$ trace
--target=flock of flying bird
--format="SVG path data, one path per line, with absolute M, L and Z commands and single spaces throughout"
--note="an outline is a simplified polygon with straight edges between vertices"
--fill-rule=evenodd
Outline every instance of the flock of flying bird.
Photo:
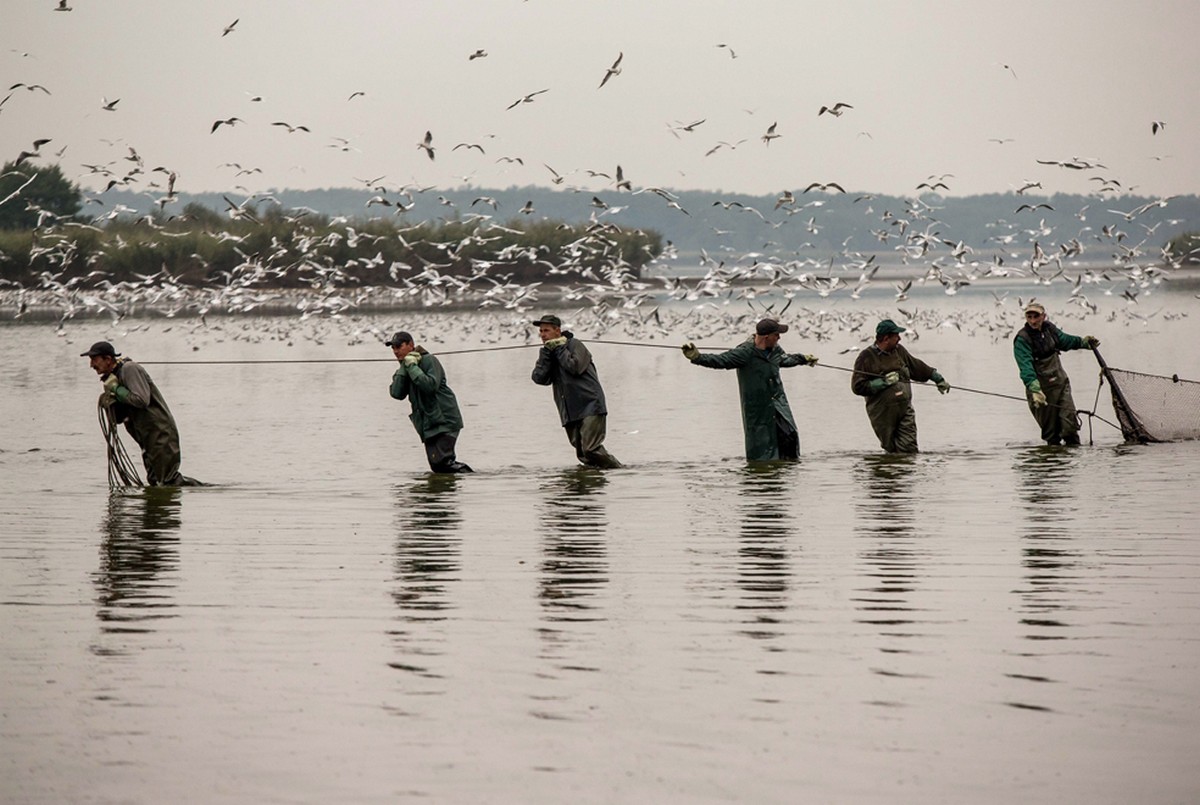
M 105 314 L 131 328 L 152 326 L 125 316 L 150 307 L 164 312 L 178 327 L 180 314 L 195 337 L 295 340 L 294 322 L 210 321 L 208 314 L 297 311 L 314 341 L 340 336 L 352 343 L 388 337 L 387 327 L 375 321 L 380 312 L 399 305 L 420 308 L 430 317 L 452 316 L 458 332 L 474 333 L 482 343 L 530 340 L 527 311 L 550 303 L 573 308 L 572 327 L 593 337 L 613 333 L 632 338 L 673 340 L 741 334 L 761 315 L 787 316 L 798 340 L 845 341 L 843 352 L 859 349 L 882 314 L 896 318 L 918 338 L 922 330 L 943 328 L 1007 339 L 1023 299 L 993 290 L 994 306 L 957 309 L 939 303 L 923 309 L 908 302 L 914 286 L 939 287 L 949 297 L 982 280 L 1018 277 L 1039 287 L 1068 284 L 1069 317 L 1101 314 L 1091 295 L 1117 295 L 1124 303 L 1105 314 L 1110 320 L 1143 321 L 1152 315 L 1137 310 L 1138 296 L 1154 290 L 1182 265 L 1179 258 L 1148 242 L 1154 228 L 1136 222 L 1141 215 L 1168 206 L 1169 196 L 1126 211 L 1105 211 L 1146 230 L 1143 238 L 1113 223 L 1060 238 L 1042 221 L 1024 228 L 1000 221 L 990 254 L 945 235 L 930 194 L 949 190 L 950 175 L 931 175 L 917 185 L 901 211 L 884 210 L 878 228 L 867 227 L 874 250 L 852 247 L 850 237 L 836 253 L 819 257 L 765 251 L 715 257 L 700 249 L 700 274 L 679 271 L 679 249 L 671 242 L 643 277 L 616 245 L 617 215 L 627 208 L 592 194 L 593 213 L 581 237 L 554 253 L 532 246 L 507 248 L 488 259 L 473 259 L 468 277 L 444 272 L 457 252 L 470 243 L 486 243 L 495 235 L 514 232 L 481 210 L 498 206 L 494 198 L 477 196 L 464 220 L 478 225 L 466 241 L 429 244 L 448 257 L 446 262 L 421 259 L 387 266 L 393 285 L 363 288 L 352 279 L 356 265 L 379 265 L 369 255 L 374 238 L 357 231 L 357 220 L 336 218 L 346 244 L 362 248 L 347 266 L 315 260 L 316 249 L 328 243 L 312 237 L 267 254 L 244 255 L 244 263 L 219 286 L 198 288 L 182 285 L 167 268 L 134 281 L 110 282 L 101 265 L 84 277 L 63 278 L 77 248 L 74 237 L 81 227 L 96 229 L 118 217 L 135 218 L 159 230 L 166 207 L 177 201 L 175 172 L 162 165 L 147 171 L 135 148 L 129 147 L 125 172 L 103 165 L 85 165 L 89 175 L 107 179 L 107 189 L 143 185 L 159 209 L 157 218 L 120 205 L 88 223 L 62 219 L 42 209 L 30 254 L 43 269 L 34 287 L 0 279 L 0 301 L 19 317 L 36 308 L 56 310 L 60 331 L 77 314 Z M 845 194 L 841 184 L 830 180 L 780 192 L 768 214 L 784 215 L 781 224 L 743 202 L 714 200 L 740 223 L 748 211 L 775 228 L 804 212 L 808 232 L 817 233 L 822 200 L 804 194 Z M 360 181 L 374 194 L 365 207 L 383 206 L 401 216 L 415 205 L 414 195 L 436 189 L 409 185 L 389 192 L 380 178 Z M 660 187 L 637 187 L 619 165 L 614 172 L 586 171 L 618 195 L 650 193 L 686 216 L 678 195 Z M 884 313 L 824 301 L 857 300 L 886 277 L 895 282 L 892 306 Z M 519 257 L 546 267 L 546 282 L 514 283 L 503 268 Z M 239 204 L 226 197 L 226 216 L 254 221 L 255 206 L 270 199 L 251 195 Z M 311 291 L 298 294 L 272 288 L 287 271 L 314 278 Z M 1076 158 L 1037 162 L 1077 171 L 1106 170 L 1097 160 Z M 602 72 L 597 89 L 603 89 L 623 73 L 623 51 Z M 32 163 L 51 140 L 41 137 L 19 155 L 15 167 Z M 841 117 L 856 107 L 839 101 L 821 106 L 815 115 Z M 432 162 L 437 156 L 434 134 L 427 130 L 415 147 Z M 707 120 L 666 124 L 675 138 L 696 132 Z M 41 84 L 16 83 L 0 103 L 0 111 L 16 90 L 51 93 Z M 1096 174 L 1099 194 L 1121 192 L 1121 182 Z M 233 116 L 213 121 L 209 134 L 246 122 Z M 550 87 L 518 97 L 506 109 L 536 102 Z M 1048 203 L 1022 203 L 1013 214 L 1055 210 Z M 773 122 L 759 137 L 764 148 L 783 135 Z M 312 132 L 308 126 L 276 121 L 289 134 Z M 103 98 L 100 109 L 119 114 L 120 99 Z M 871 194 L 853 199 L 872 217 Z M 553 186 L 562 186 L 567 178 L 547 165 Z M 452 148 L 486 152 L 482 144 L 460 142 Z M 289 210 L 301 233 L 306 210 Z M 719 142 L 705 155 L 746 142 Z M 237 18 L 220 31 L 221 38 L 236 32 Z M 1041 188 L 1041 182 L 1025 182 L 1017 194 Z M 488 57 L 486 49 L 466 54 L 469 61 Z M 21 203 L 20 188 L 0 203 Z M 536 212 L 530 201 L 518 211 L 528 217 Z M 1153 121 L 1152 136 L 1164 130 L 1163 121 Z M 230 162 L 241 174 L 256 171 Z M 497 161 L 524 162 L 518 157 L 502 157 Z M 1087 206 L 1075 214 L 1086 222 Z M 71 11 L 65 0 L 54 10 Z M 224 231 L 212 238 L 236 238 Z

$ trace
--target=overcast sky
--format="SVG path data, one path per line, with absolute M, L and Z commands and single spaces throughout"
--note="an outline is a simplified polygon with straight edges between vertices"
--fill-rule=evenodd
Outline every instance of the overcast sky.
M 119 173 L 132 146 L 150 168 L 162 166 L 178 173 L 177 192 L 349 186 L 384 175 L 383 185 L 501 186 L 551 183 L 550 165 L 571 184 L 599 192 L 612 184 L 586 171 L 613 173 L 619 163 L 633 185 L 765 194 L 827 181 L 855 190 L 911 195 L 927 177 L 945 175 L 951 196 L 1014 190 L 1027 180 L 1041 182 L 1046 193 L 1093 191 L 1092 175 L 1113 178 L 1140 195 L 1200 193 L 1200 69 L 1200 3 L 1186 2 L 709 2 L 702 0 L 529 0 L 389 2 L 69 0 L 72 12 L 55 11 L 56 0 L 7 0 L 0 11 L 0 58 L 5 86 L 40 83 L 52 94 L 17 87 L 0 109 L 0 152 L 7 161 L 38 138 L 52 138 L 41 154 L 91 189 L 107 183 L 80 166 L 108 163 Z M 1097 160 L 1107 168 L 1080 172 L 1035 161 Z M 853 106 L 838 118 L 817 111 L 838 101 Z M 599 89 L 607 68 L 623 53 L 619 72 Z M 215 120 L 233 117 L 246 121 L 209 132 Z M 417 146 L 430 130 L 436 159 Z M 779 136 L 766 145 L 761 138 L 773 123 Z M 291 133 L 274 121 L 309 127 Z M 530 103 L 509 104 L 543 89 Z M 671 130 L 703 120 L 690 131 Z

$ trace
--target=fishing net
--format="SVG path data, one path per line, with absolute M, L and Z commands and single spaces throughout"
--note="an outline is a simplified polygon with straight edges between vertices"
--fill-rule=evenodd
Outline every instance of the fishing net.
M 98 403 L 98 417 L 102 433 L 106 441 L 108 465 L 108 481 L 110 490 L 122 487 L 140 487 L 144 486 L 136 467 L 124 447 L 119 435 L 119 427 L 111 407 L 105 404 L 103 395 Z
M 1181 379 L 1177 376 L 1161 376 L 1108 367 L 1097 354 L 1098 359 L 1111 388 L 1114 408 L 1126 442 L 1161 442 L 1194 439 L 1200 439 L 1200 382 Z

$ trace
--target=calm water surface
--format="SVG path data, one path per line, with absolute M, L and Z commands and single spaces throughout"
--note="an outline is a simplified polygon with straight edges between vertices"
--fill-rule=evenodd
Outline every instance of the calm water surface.
M 0 442 L 0 800 L 7 802 L 668 802 L 1193 802 L 1200 798 L 1200 501 L 1200 443 L 1126 447 L 1108 425 L 1093 423 L 1093 445 L 1074 450 L 1036 446 L 1036 428 L 1023 403 L 981 395 L 915 391 L 923 454 L 903 459 L 881 455 L 846 373 L 829 368 L 787 370 L 784 377 L 800 425 L 804 458 L 796 465 L 748 466 L 742 461 L 735 375 L 693 368 L 676 351 L 594 345 L 610 404 L 609 447 L 629 468 L 605 473 L 575 467 L 546 389 L 531 384 L 532 349 L 444 356 L 467 423 L 458 448 L 478 472 L 465 478 L 428 475 L 404 405 L 387 396 L 392 363 L 149 367 L 182 427 L 185 471 L 214 487 L 109 493 L 94 403 L 99 385 L 77 353 L 104 336 L 137 360 L 389 357 L 386 348 L 336 336 L 254 341 L 235 334 L 288 330 L 287 320 L 222 320 L 203 333 L 151 319 L 133 323 L 3 328 L 13 362 L 0 393 L 7 429 Z M 1186 317 L 1136 327 L 1089 320 L 1112 365 L 1200 378 L 1200 359 L 1176 346 L 1195 343 L 1197 327 Z M 1020 394 L 1008 342 L 953 330 L 927 334 L 908 346 L 959 386 Z M 1080 408 L 1092 408 L 1097 374 L 1090 354 L 1065 356 Z M 480 346 L 469 334 L 429 340 L 443 320 L 402 321 L 436 351 Z M 785 338 L 785 346 L 849 367 L 854 355 Z M 1105 388 L 1097 412 L 1113 419 Z

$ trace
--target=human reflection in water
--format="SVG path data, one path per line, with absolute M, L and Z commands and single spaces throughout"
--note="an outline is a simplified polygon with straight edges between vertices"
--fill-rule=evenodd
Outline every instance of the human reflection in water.
M 1078 498 L 1072 491 L 1072 483 L 1076 478 L 1075 469 L 1080 459 L 1077 452 L 1054 447 L 1043 446 L 1019 452 L 1015 465 L 1018 492 L 1026 515 L 1021 544 L 1024 585 L 1017 591 L 1022 601 L 1020 623 L 1029 629 L 1026 638 L 1032 640 L 1056 640 L 1066 638 L 1063 629 L 1069 625 L 1063 618 L 1064 611 L 1075 608 L 1068 602 L 1073 592 L 1072 578 L 1078 578 L 1079 552 L 1071 548 L 1067 529 L 1077 517 Z
M 861 557 L 865 565 L 866 586 L 857 589 L 852 600 L 860 613 L 857 622 L 878 627 L 882 634 L 893 637 L 912 637 L 913 608 L 910 598 L 919 577 L 923 553 L 915 516 L 915 503 L 918 493 L 913 487 L 919 464 L 924 459 L 912 454 L 866 455 L 855 469 L 857 484 L 855 531 L 862 539 Z M 888 646 L 887 652 L 899 652 L 904 650 Z
M 175 616 L 171 592 L 175 586 L 174 574 L 178 567 L 182 493 L 180 487 L 146 487 L 133 490 L 117 490 L 110 495 L 107 510 L 101 525 L 102 536 L 100 566 L 95 578 L 97 593 L 97 614 L 103 633 L 114 634 L 153 633 L 152 621 Z M 121 650 L 106 647 L 97 649 L 98 653 L 121 654 Z
M 580 466 L 556 474 L 543 485 L 542 538 L 543 559 L 541 565 L 539 599 L 544 612 L 544 620 L 552 625 L 541 629 L 542 636 L 553 644 L 561 642 L 565 630 L 558 624 L 565 624 L 604 620 L 598 611 L 596 597 L 600 587 L 607 583 L 607 552 L 605 540 L 608 522 L 604 490 L 609 482 L 604 471 L 592 467 Z
M 456 474 L 430 473 L 415 484 L 398 486 L 396 499 L 398 532 L 395 553 L 395 588 L 392 595 L 400 611 L 398 626 L 388 633 L 396 640 L 402 656 L 389 666 L 425 677 L 440 677 L 429 668 L 429 659 L 445 653 L 442 647 L 447 638 L 439 624 L 447 620 L 446 611 L 453 608 L 448 596 L 449 583 L 457 580 L 460 572 L 461 532 L 462 518 L 457 497 L 461 477 Z
M 793 526 L 788 506 L 795 495 L 795 487 L 791 480 L 797 466 L 778 462 L 754 462 L 741 469 L 739 505 L 739 532 L 737 574 L 737 585 L 742 594 L 736 608 L 743 617 L 741 633 L 752 638 L 767 640 L 781 636 L 780 625 L 788 603 L 789 580 L 792 575 L 788 560 L 788 542 Z

